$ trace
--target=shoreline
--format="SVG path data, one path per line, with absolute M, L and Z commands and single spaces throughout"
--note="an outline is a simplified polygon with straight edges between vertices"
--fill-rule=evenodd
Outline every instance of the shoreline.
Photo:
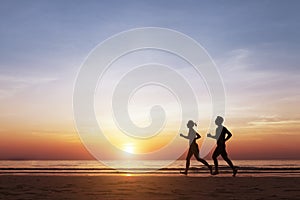
M 54 176 L 59 177 L 61 176 L 66 177 L 70 176 L 71 177 L 99 177 L 103 176 L 104 177 L 113 176 L 115 177 L 120 176 L 153 177 L 183 177 L 181 176 L 205 178 L 208 177 L 232 177 L 232 173 L 221 173 L 217 175 L 212 175 L 208 173 L 190 173 L 187 175 L 180 174 L 180 172 L 174 173 L 132 173 L 128 172 L 128 173 L 124 172 L 116 173 L 94 173 L 86 172 L 78 173 L 71 172 L 67 173 L 63 172 L 64 173 L 56 172 L 46 172 L 48 173 L 42 172 L 37 172 L 33 173 L 21 172 L 15 173 L 17 172 L 13 172 L 9 173 L 0 173 L 0 178 L 6 176 L 34 176 L 49 177 Z M 300 173 L 272 173 L 274 172 L 267 173 L 261 172 L 263 173 L 240 173 L 238 172 L 236 176 L 237 177 L 251 177 L 264 178 L 262 177 L 287 178 L 289 177 L 294 178 L 300 178 Z

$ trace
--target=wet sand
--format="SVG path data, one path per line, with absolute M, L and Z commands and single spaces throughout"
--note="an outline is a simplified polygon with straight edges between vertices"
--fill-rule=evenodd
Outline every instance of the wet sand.
M 34 176 L 10 175 L 0 176 L 0 199 L 204 199 L 208 200 L 217 199 L 289 199 L 300 199 L 300 177 L 216 177 L 174 176 L 122 176 L 124 175 L 112 176 L 49 176 L 40 175 Z

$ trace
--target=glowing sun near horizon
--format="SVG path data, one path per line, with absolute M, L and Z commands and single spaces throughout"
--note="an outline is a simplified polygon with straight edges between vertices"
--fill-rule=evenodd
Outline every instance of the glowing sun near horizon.
M 124 145 L 123 150 L 124 151 L 128 153 L 133 154 L 135 153 L 135 149 L 133 144 L 132 143 L 128 143 Z

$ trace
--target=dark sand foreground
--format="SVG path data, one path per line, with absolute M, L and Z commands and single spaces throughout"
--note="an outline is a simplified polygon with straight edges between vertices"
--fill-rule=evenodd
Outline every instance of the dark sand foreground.
M 300 199 L 300 178 L 294 177 L 196 177 L 174 176 L 0 176 L 0 199 L 144 199 L 205 199 L 207 200 L 214 199 Z

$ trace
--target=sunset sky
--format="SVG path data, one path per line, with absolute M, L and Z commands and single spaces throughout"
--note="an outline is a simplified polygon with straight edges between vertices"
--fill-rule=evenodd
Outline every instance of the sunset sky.
M 215 63 L 223 80 L 226 94 L 226 103 L 225 126 L 233 133 L 233 137 L 228 143 L 228 150 L 233 159 L 300 159 L 300 114 L 299 110 L 300 94 L 300 24 L 300 1 L 228 1 L 221 3 L 170 0 L 162 1 L 102 1 L 0 1 L 0 127 L 0 159 L 93 159 L 82 143 L 73 120 L 72 100 L 74 84 L 81 65 L 92 49 L 101 42 L 115 34 L 129 29 L 143 27 L 160 27 L 172 29 L 183 33 L 194 39 L 204 47 Z M 177 124 L 177 111 L 173 106 L 174 99 L 167 95 L 154 96 L 163 93 L 159 87 L 153 87 L 146 93 L 141 92 L 133 100 L 132 110 L 136 117 L 132 119 L 140 126 L 147 124 L 148 102 L 155 104 L 160 98 L 171 112 L 167 113 L 169 121 L 166 126 L 167 139 L 136 144 L 132 141 L 125 144 L 119 142 L 123 139 L 116 126 L 110 125 L 104 129 L 109 133 L 109 139 L 130 153 L 150 151 L 161 147 L 171 138 L 180 134 L 171 129 Z M 109 73 L 112 81 L 119 81 L 112 75 L 117 74 L 131 64 L 139 64 L 154 58 L 156 62 L 162 60 L 183 73 L 190 73 L 184 65 L 167 56 L 161 57 L 155 52 L 144 52 L 144 54 L 129 55 L 127 61 L 116 63 Z M 197 130 L 204 137 L 209 130 L 207 128 L 212 116 L 206 107 L 209 102 L 209 94 L 200 94 L 199 118 L 194 120 L 199 123 Z M 96 111 L 97 119 L 103 123 L 112 123 L 108 113 L 102 114 Z M 106 105 L 101 104 L 102 96 L 96 93 L 95 98 L 99 104 L 94 107 L 99 110 Z M 158 159 L 164 158 L 177 153 L 175 147 L 172 152 L 168 152 Z M 188 142 L 183 139 L 177 145 L 187 147 Z M 110 157 L 110 150 L 102 149 L 106 157 Z M 198 89 L 205 88 L 202 82 L 196 83 Z M 187 134 L 186 128 L 179 131 Z M 110 92 L 109 84 L 104 86 Z

